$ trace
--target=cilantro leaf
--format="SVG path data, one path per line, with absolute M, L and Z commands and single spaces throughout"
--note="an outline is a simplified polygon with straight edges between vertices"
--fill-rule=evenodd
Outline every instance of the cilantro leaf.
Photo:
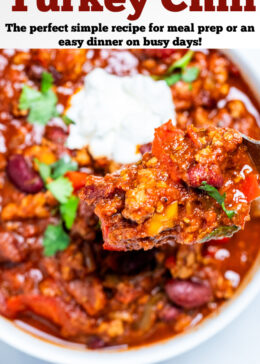
M 77 163 L 73 161 L 69 158 L 63 157 L 65 158 L 63 158 L 52 164 L 53 171 L 52 176 L 53 179 L 56 179 L 64 175 L 66 172 L 71 171 L 75 171 L 79 168 L 78 167 Z
M 62 118 L 64 122 L 67 126 L 71 124 L 76 124 L 73 120 L 66 115 L 62 115 Z
M 41 85 L 41 91 L 36 90 L 30 86 L 24 85 L 20 96 L 19 103 L 19 110 L 29 110 L 28 121 L 31 123 L 36 123 L 40 124 L 45 125 L 54 117 L 60 116 L 66 125 L 75 124 L 68 116 L 59 114 L 56 108 L 58 100 L 56 94 L 52 91 L 53 82 L 53 78 L 52 74 L 47 72 L 43 72 L 42 76 Z
M 68 201 L 64 204 L 61 204 L 60 207 L 60 212 L 63 220 L 67 229 L 71 229 L 72 226 L 76 217 L 77 210 L 79 202 L 79 200 L 76 196 L 72 195 Z
M 235 225 L 230 225 L 232 226 L 221 226 L 215 229 L 209 234 L 203 238 L 200 242 L 200 243 L 204 243 L 209 241 L 213 239 L 222 239 L 226 237 L 232 237 L 234 233 L 235 233 L 240 230 L 240 227 L 239 227 Z
M 207 184 L 204 180 L 199 188 L 200 189 L 206 191 L 208 194 L 210 196 L 216 200 L 221 206 L 223 202 L 224 204 L 225 199 L 225 195 L 222 196 L 216 188 L 211 185 Z
M 181 77 L 183 81 L 189 83 L 195 81 L 198 77 L 200 71 L 198 67 L 189 67 L 191 68 L 186 68 L 183 72 Z
M 35 157 L 35 162 L 37 165 L 39 169 L 39 173 L 44 182 L 46 183 L 47 179 L 50 178 L 51 174 L 51 166 L 47 164 L 41 162 L 37 159 Z
M 46 125 L 49 120 L 58 115 L 56 108 L 57 100 L 55 93 L 51 90 L 43 94 L 25 85 L 24 86 L 20 97 L 19 104 L 19 109 L 24 110 L 29 110 L 28 122 L 32 123 L 36 123 Z
M 227 210 L 225 206 L 225 202 L 226 194 L 222 195 L 219 192 L 216 188 L 211 185 L 208 184 L 204 181 L 203 180 L 201 187 L 200 185 L 199 189 L 204 191 L 207 192 L 208 195 L 213 198 L 219 203 L 229 219 L 232 219 L 236 213 L 236 212 L 231 210 Z
M 48 92 L 51 88 L 53 85 L 53 80 L 54 82 L 52 74 L 47 72 L 43 72 L 42 76 L 41 87 L 41 92 L 44 93 Z
M 184 56 L 172 64 L 169 68 L 167 73 L 169 74 L 170 73 L 176 69 L 180 68 L 181 69 L 185 69 L 190 62 L 193 57 L 195 51 L 189 50 Z
M 48 90 L 50 91 L 40 95 L 42 96 L 37 100 L 32 103 L 31 104 L 29 108 L 30 110 L 28 120 L 31 123 L 38 123 L 44 125 L 46 125 L 53 117 L 58 116 L 58 113 L 56 109 L 57 100 L 57 96 L 55 94 L 52 90 Z
M 78 168 L 78 164 L 70 159 L 67 155 L 65 157 L 50 165 L 41 162 L 37 159 L 35 159 L 35 163 L 38 165 L 40 176 L 41 174 L 42 179 L 46 182 L 48 178 L 56 179 L 62 176 L 64 176 L 65 173 L 69 171 L 76 171 Z
M 236 212 L 233 210 L 227 210 L 225 206 L 224 201 L 221 205 L 222 208 L 224 212 L 225 212 L 229 219 L 231 219 L 235 216 Z M 224 195 L 225 197 L 225 194 Z
M 68 234 L 63 230 L 62 224 L 58 224 L 60 225 L 48 225 L 48 226 L 45 231 L 43 239 L 44 253 L 45 256 L 54 256 L 58 251 L 62 251 L 66 249 L 68 247 L 70 239 Z
M 182 77 L 181 74 L 182 73 L 177 73 L 166 77 L 165 80 L 168 86 L 174 85 L 175 84 L 180 81 Z
M 50 190 L 54 197 L 61 203 L 67 203 L 73 191 L 73 187 L 71 183 L 68 178 L 62 177 L 60 177 L 55 180 L 47 184 L 46 187 L 49 191 Z
M 31 104 L 39 100 L 41 96 L 41 93 L 38 91 L 26 85 L 24 85 L 20 96 L 19 103 L 19 109 L 24 110 L 25 110 L 29 109 Z
M 47 73 L 43 73 L 42 83 L 41 88 L 41 92 L 34 89 L 24 84 L 20 97 L 19 102 L 19 109 L 24 110 L 29 110 L 28 121 L 31 123 L 37 123 L 42 125 L 46 125 L 52 118 L 59 115 L 56 109 L 57 101 L 57 97 L 51 88 L 53 80 L 51 75 Z
M 185 82 L 190 83 L 196 80 L 198 77 L 200 70 L 198 67 L 191 67 L 187 68 L 187 67 L 191 60 L 194 54 L 194 51 L 189 50 L 183 57 L 172 64 L 169 68 L 166 74 L 162 77 L 166 82 L 168 86 L 171 86 L 175 84 L 179 81 L 182 80 Z M 172 72 L 178 69 L 180 71 L 176 73 L 177 72 Z

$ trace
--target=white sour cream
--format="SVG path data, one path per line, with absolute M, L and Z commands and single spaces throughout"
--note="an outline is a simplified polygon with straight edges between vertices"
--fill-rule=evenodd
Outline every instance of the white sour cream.
M 137 75 L 129 77 L 120 77 L 109 74 L 102 69 L 95 69 L 86 76 L 83 88 L 71 98 L 71 105 L 66 114 L 77 124 L 70 126 L 70 134 L 67 141 L 67 146 L 72 149 L 78 149 L 88 145 L 94 157 L 106 157 L 120 163 L 131 163 L 139 160 L 141 156 L 136 153 L 136 146 L 153 141 L 154 129 L 171 119 L 174 125 L 176 124 L 175 112 L 170 89 L 164 81 L 155 81 L 150 77 L 141 75 Z

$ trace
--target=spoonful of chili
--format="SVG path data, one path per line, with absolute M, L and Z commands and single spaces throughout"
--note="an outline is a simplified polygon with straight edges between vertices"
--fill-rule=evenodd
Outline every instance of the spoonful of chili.
M 87 203 L 95 208 L 95 212 L 100 219 L 104 242 L 104 248 L 111 250 L 129 250 L 148 249 L 167 243 L 173 242 L 183 244 L 202 243 L 212 239 L 218 239 L 232 235 L 244 226 L 249 219 L 250 203 L 260 195 L 258 168 L 260 159 L 255 157 L 256 153 L 251 140 L 232 129 L 222 129 L 213 127 L 198 129 L 191 125 L 184 131 L 177 128 L 169 122 L 156 129 L 151 152 L 146 152 L 138 163 L 124 166 L 118 171 L 103 177 L 91 176 L 87 177 L 86 185 L 82 191 L 81 196 Z

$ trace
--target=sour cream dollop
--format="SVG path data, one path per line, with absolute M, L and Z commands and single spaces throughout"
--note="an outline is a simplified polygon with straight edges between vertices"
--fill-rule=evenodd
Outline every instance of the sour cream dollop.
M 165 81 L 154 81 L 151 77 L 138 74 L 133 76 L 119 77 L 108 73 L 102 69 L 95 69 L 85 77 L 84 85 L 81 90 L 71 97 L 70 107 L 67 111 L 67 116 L 75 121 L 75 125 L 71 125 L 70 134 L 67 141 L 67 146 L 72 149 L 78 149 L 88 145 L 93 156 L 96 157 L 106 157 L 120 163 L 130 163 L 140 160 L 140 155 L 136 153 L 136 146 L 148 143 L 153 141 L 154 129 L 171 119 L 174 126 L 176 123 L 175 110 L 170 89 L 167 85 Z

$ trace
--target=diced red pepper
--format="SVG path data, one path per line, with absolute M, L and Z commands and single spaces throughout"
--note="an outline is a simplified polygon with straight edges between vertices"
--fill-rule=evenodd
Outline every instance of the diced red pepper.
M 156 157 L 161 158 L 161 153 L 165 154 L 165 149 L 170 142 L 171 142 L 178 131 L 177 130 L 173 125 L 171 120 L 168 121 L 168 122 L 155 129 L 154 139 L 152 145 L 152 152 Z
M 63 310 L 62 305 L 58 299 L 51 297 L 47 297 L 39 295 L 21 295 L 17 296 L 12 296 L 7 302 L 7 309 L 6 316 L 12 318 L 16 317 L 19 313 L 29 309 L 36 313 L 49 319 L 57 324 L 61 324 L 65 317 L 65 313 Z
M 250 173 L 243 182 L 240 188 L 241 192 L 243 192 L 249 203 L 255 199 L 260 196 L 260 189 L 257 175 L 253 173 Z
M 183 132 L 177 129 L 172 125 L 172 121 L 170 119 L 168 122 L 160 126 L 159 128 L 155 129 L 155 133 L 154 138 L 152 145 L 152 154 L 156 157 L 169 169 L 171 176 L 172 180 L 178 180 L 176 167 L 171 159 L 170 154 L 169 147 L 171 143 L 176 135 Z
M 88 177 L 88 174 L 83 172 L 75 171 L 70 171 L 66 173 L 66 177 L 70 180 L 73 186 L 74 190 L 77 190 L 85 186 L 87 175 Z

